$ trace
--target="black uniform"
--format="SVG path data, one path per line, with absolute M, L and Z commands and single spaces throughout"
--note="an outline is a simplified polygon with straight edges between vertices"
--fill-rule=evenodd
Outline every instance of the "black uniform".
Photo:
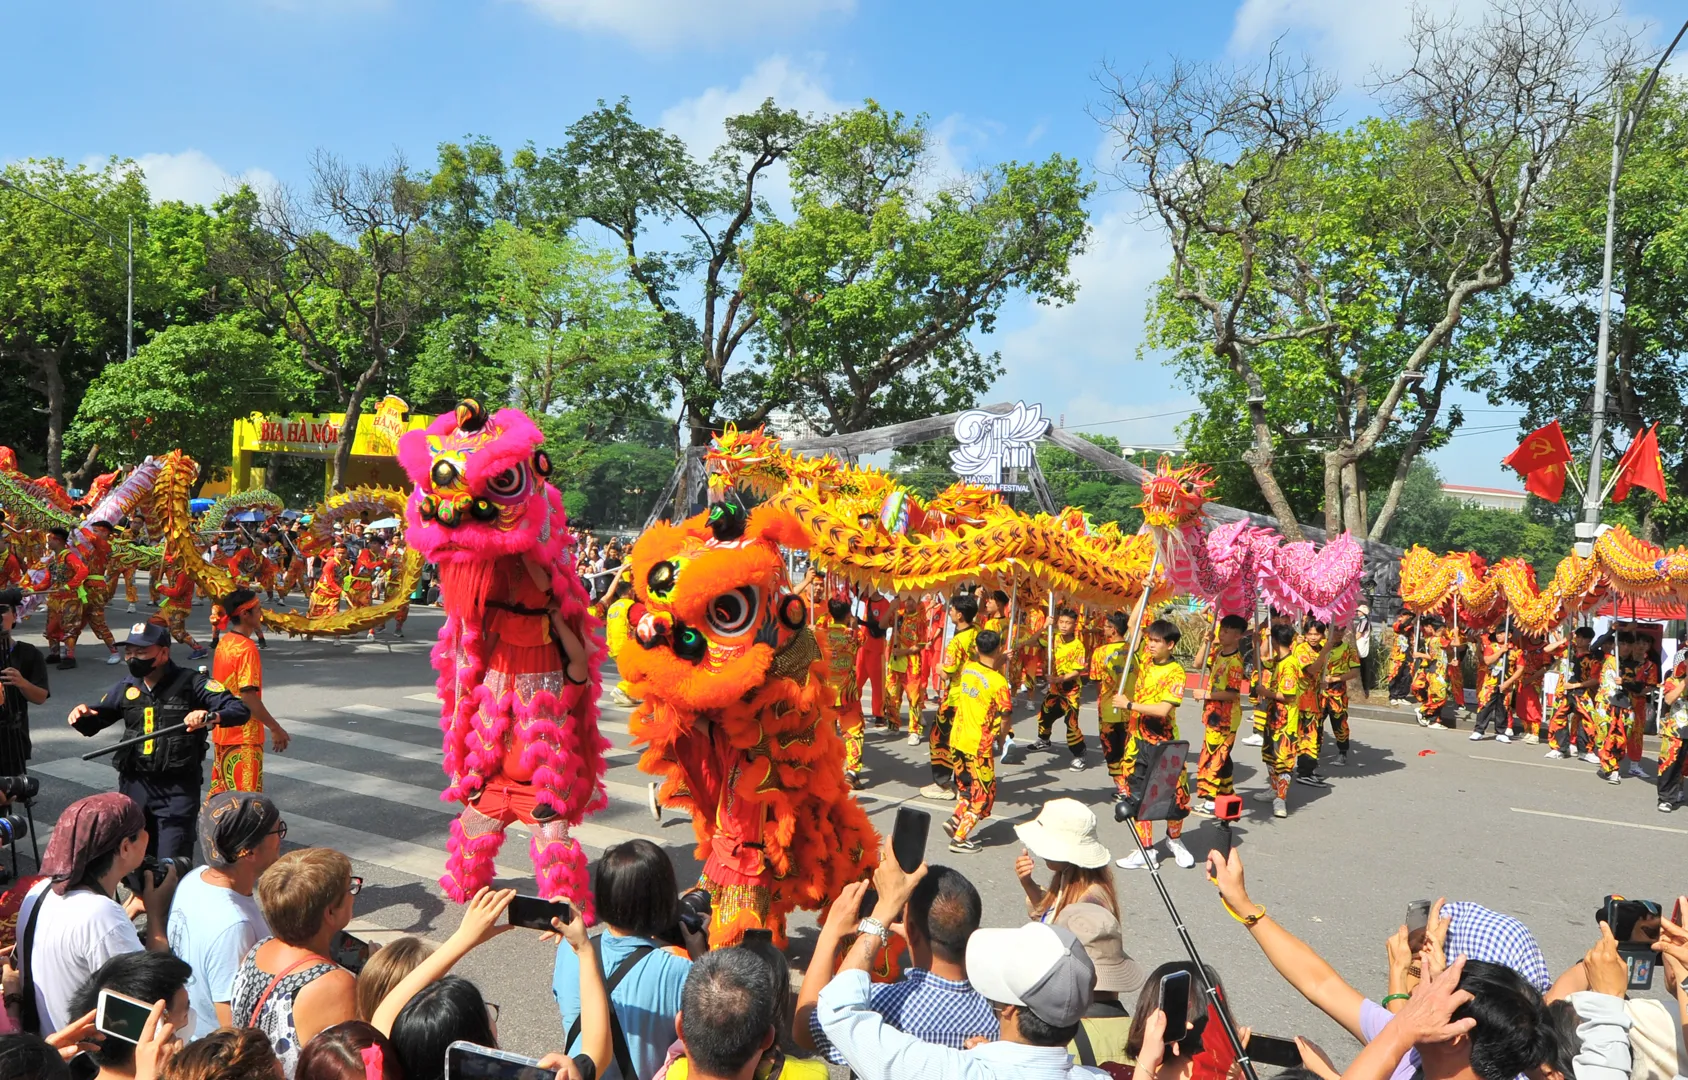
M 148 689 L 145 679 L 130 675 L 111 689 L 74 727 L 88 737 L 122 720 L 126 739 L 183 723 L 188 713 L 202 709 L 212 714 L 207 728 L 140 743 L 118 750 L 112 759 L 119 775 L 118 790 L 133 799 L 143 810 L 150 836 L 149 854 L 192 857 L 203 781 L 203 764 L 209 743 L 208 726 L 239 726 L 250 720 L 250 711 L 243 702 L 220 683 L 195 670 L 186 669 L 167 661 L 155 688 Z

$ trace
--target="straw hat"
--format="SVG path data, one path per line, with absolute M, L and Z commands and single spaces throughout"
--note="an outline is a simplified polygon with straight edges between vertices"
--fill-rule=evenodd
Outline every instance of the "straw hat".
M 1033 855 L 1048 860 L 1090 869 L 1106 866 L 1111 858 L 1110 852 L 1098 839 L 1096 818 L 1089 808 L 1074 799 L 1058 798 L 1046 803 L 1035 820 L 1017 825 L 1015 831 L 1022 843 Z

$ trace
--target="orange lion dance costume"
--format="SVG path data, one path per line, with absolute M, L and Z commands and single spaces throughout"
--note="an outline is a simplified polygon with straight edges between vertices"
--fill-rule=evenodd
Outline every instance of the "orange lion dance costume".
M 494 858 L 508 826 L 518 820 L 532 828 L 531 855 L 541 896 L 568 900 L 591 912 L 585 855 L 569 830 L 607 802 L 603 787 L 605 741 L 596 728 L 600 654 L 589 648 L 599 622 L 588 614 L 560 493 L 545 480 L 551 469 L 540 430 L 525 413 L 507 408 L 490 415 L 475 401 L 465 401 L 424 430 L 407 432 L 399 441 L 398 458 L 416 485 L 407 505 L 407 542 L 439 566 L 447 618 L 432 654 L 444 729 L 445 800 L 461 802 L 465 809 L 451 827 L 443 889 L 461 903 L 494 878 Z
M 634 544 L 631 560 L 636 601 L 628 616 L 634 639 L 618 656 L 620 671 L 642 703 L 631 719 L 631 735 L 644 747 L 640 769 L 665 778 L 660 795 L 668 805 L 690 810 L 704 867 L 699 885 L 712 895 L 710 939 L 715 948 L 736 943 L 747 929 L 768 928 L 783 947 L 785 918 L 794 908 L 821 909 L 878 861 L 878 836 L 844 779 L 844 744 L 825 709 L 824 657 L 808 624 L 805 601 L 791 590 L 780 546 L 807 547 L 810 542 L 796 518 L 773 506 L 748 512 L 730 490 L 707 511 L 678 525 L 656 524 Z

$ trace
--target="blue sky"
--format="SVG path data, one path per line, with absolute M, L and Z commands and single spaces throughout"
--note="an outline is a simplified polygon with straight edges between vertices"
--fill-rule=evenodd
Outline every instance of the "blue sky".
M 556 146 L 568 124 L 601 99 L 628 96 L 641 119 L 665 125 L 702 151 L 718 136 L 721 118 L 773 96 L 783 105 L 820 113 L 873 97 L 889 107 L 930 116 L 950 170 L 1064 152 L 1088 164 L 1106 164 L 1102 132 L 1087 110 L 1101 99 L 1095 76 L 1104 61 L 1128 72 L 1174 55 L 1248 59 L 1280 35 L 1355 86 L 1372 68 L 1397 58 L 1408 7 L 1385 0 L 1262 0 L 1019 4 L 859 0 L 146 0 L 0 6 L 0 40 L 8 41 L 6 122 L 0 126 L 0 161 L 48 155 L 79 161 L 114 154 L 140 160 L 155 194 L 207 201 L 242 178 L 296 183 L 319 146 L 353 160 L 378 160 L 398 150 L 425 167 L 439 142 L 482 133 L 502 145 Z M 1057 310 L 1014 302 L 984 346 L 1001 350 L 1009 371 L 987 398 L 1038 401 L 1069 426 L 1109 433 L 1137 446 L 1168 442 L 1194 403 L 1158 361 L 1137 359 L 1146 288 L 1167 266 L 1163 244 L 1136 222 L 1132 205 L 1104 185 L 1093 205 L 1096 236 L 1075 269 L 1082 285 L 1076 304 Z M 1435 457 L 1450 482 L 1516 487 L 1497 461 L 1516 444 L 1516 412 L 1471 399 L 1465 434 Z

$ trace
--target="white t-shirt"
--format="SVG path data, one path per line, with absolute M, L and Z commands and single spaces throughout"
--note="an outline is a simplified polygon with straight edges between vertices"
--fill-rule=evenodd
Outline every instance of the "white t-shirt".
M 171 950 L 194 969 L 186 984 L 191 1009 L 196 1018 L 195 1031 L 203 1035 L 222 1027 L 215 1009 L 215 1002 L 232 1002 L 233 983 L 243 957 L 259 940 L 271 936 L 256 898 L 204 881 L 204 867 L 195 868 L 184 878 L 175 895 L 166 929 Z
M 73 889 L 61 897 L 44 883 L 25 898 L 18 911 L 17 932 L 20 943 L 36 903 L 42 904 L 30 958 L 37 1007 L 43 1031 L 52 1032 L 62 1028 L 77 1017 L 70 1015 L 70 1001 L 88 978 L 112 957 L 144 948 L 132 923 L 121 905 L 106 895 L 87 889 Z

